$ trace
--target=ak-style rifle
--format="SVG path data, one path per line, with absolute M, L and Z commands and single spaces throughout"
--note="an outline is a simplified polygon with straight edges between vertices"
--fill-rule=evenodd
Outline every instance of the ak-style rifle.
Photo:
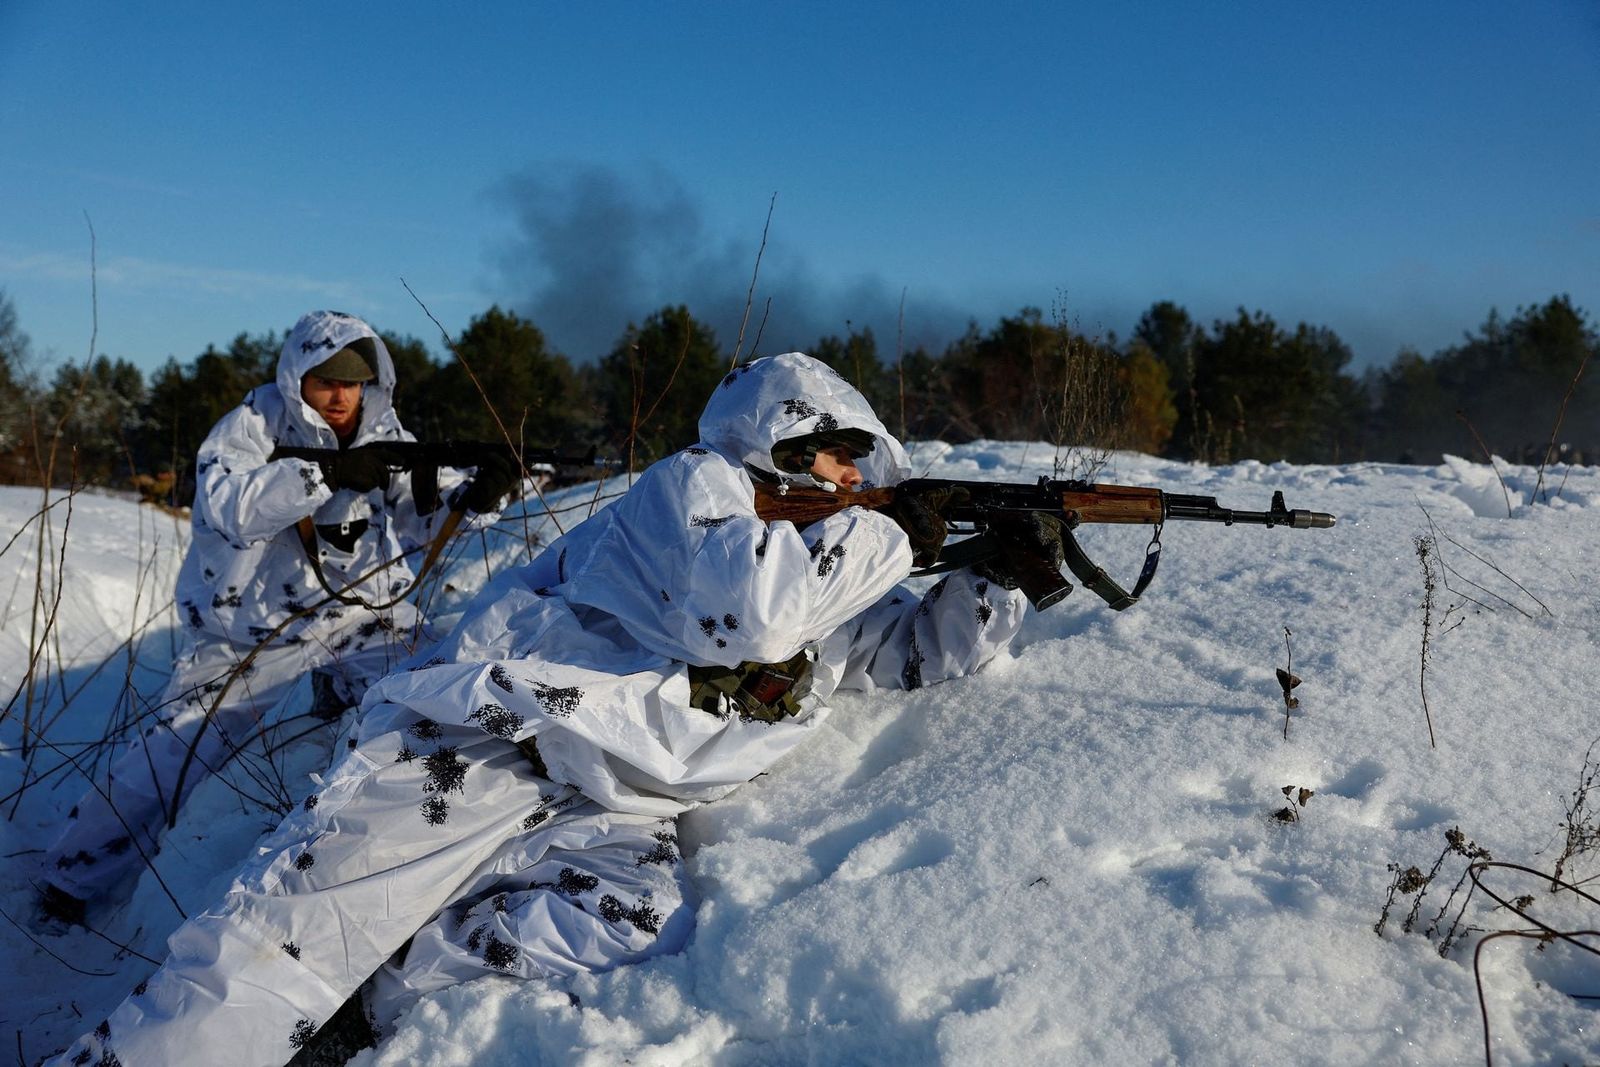
M 597 459 L 594 448 L 582 456 L 565 454 L 554 448 L 513 448 L 505 442 L 447 441 L 438 442 L 377 441 L 343 450 L 302 446 L 278 446 L 268 460 L 299 459 L 324 465 L 357 452 L 377 455 L 392 474 L 410 470 L 412 496 L 418 515 L 430 515 L 439 505 L 438 474 L 440 467 L 463 468 L 477 467 L 497 455 L 512 455 L 522 472 L 568 469 L 609 469 L 617 464 L 612 460 Z M 406 588 L 384 604 L 368 604 L 345 589 L 334 589 L 323 572 L 315 542 L 319 532 L 337 546 L 343 536 L 352 543 L 366 527 L 366 520 L 342 525 L 337 529 L 315 527 L 309 515 L 295 524 L 309 564 L 324 591 L 341 602 L 377 610 L 386 609 L 408 596 L 429 571 L 442 549 L 461 524 L 464 513 L 459 503 L 445 518 L 427 546 L 421 567 Z
M 354 452 L 365 452 L 382 456 L 394 471 L 413 469 L 423 465 L 463 468 L 476 466 L 492 455 L 513 453 L 526 471 L 542 466 L 579 468 L 611 465 L 614 461 L 597 459 L 594 448 L 583 455 L 568 454 L 554 448 L 512 447 L 505 442 L 465 441 L 446 440 L 434 442 L 396 441 L 374 441 L 345 450 L 280 445 L 269 458 L 297 458 L 316 461 Z
M 1054 560 L 1043 557 L 1020 532 L 1030 513 L 1044 514 L 1060 521 L 1065 562 L 1077 579 L 1120 612 L 1138 601 L 1155 575 L 1160 556 L 1162 528 L 1167 521 L 1193 521 L 1303 529 L 1334 527 L 1335 515 L 1286 507 L 1282 491 L 1275 491 L 1268 511 L 1245 511 L 1222 507 L 1214 497 L 1168 493 L 1156 488 L 1040 478 L 1035 484 L 917 478 L 892 487 L 850 492 L 790 485 L 757 483 L 756 512 L 765 521 L 787 520 L 801 528 L 852 505 L 880 511 L 900 495 L 958 488 L 951 504 L 940 511 L 954 532 L 975 535 L 945 544 L 935 564 L 918 573 L 932 574 L 1001 557 L 1034 607 L 1043 610 L 1067 596 L 1073 587 L 1058 570 Z M 1155 529 L 1139 578 L 1129 593 L 1084 554 L 1072 532 L 1078 525 L 1095 523 L 1152 525 Z
M 440 467 L 461 468 L 476 467 L 494 455 L 513 455 L 521 471 L 609 469 L 617 465 L 615 460 L 598 459 L 593 447 L 584 455 L 564 453 L 554 448 L 513 448 L 505 442 L 459 441 L 448 440 L 436 442 L 406 441 L 377 441 L 342 450 L 301 446 L 278 446 L 268 460 L 294 458 L 322 464 L 358 452 L 378 455 L 391 473 L 412 471 L 412 491 L 419 513 L 427 514 L 438 504 L 438 471 Z

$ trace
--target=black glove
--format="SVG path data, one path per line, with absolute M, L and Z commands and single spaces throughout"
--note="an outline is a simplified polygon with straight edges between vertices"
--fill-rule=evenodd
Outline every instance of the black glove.
M 521 473 L 520 463 L 509 450 L 496 449 L 483 457 L 477 465 L 475 475 L 462 494 L 460 502 L 465 509 L 478 513 L 493 511 L 514 485 L 520 481 Z
M 907 534 L 913 553 L 913 564 L 917 567 L 927 567 L 935 562 L 947 536 L 947 527 L 943 513 L 948 508 L 966 502 L 971 496 L 965 488 L 958 486 L 947 486 L 914 492 L 897 492 L 892 501 L 883 509 Z
M 1015 590 L 1019 584 L 1013 560 L 1030 558 L 1048 563 L 1051 570 L 1059 571 L 1064 560 L 1063 533 L 1065 526 L 1054 516 L 1038 512 L 1029 512 L 992 529 L 990 534 L 1000 546 L 1000 552 L 990 559 L 974 564 L 972 568 L 978 575 L 1007 590 Z
M 332 458 L 318 462 L 324 479 L 330 489 L 348 489 L 358 492 L 365 492 L 375 489 L 387 490 L 391 474 L 385 457 L 375 450 L 362 447 L 357 447 L 346 451 L 342 451 Z

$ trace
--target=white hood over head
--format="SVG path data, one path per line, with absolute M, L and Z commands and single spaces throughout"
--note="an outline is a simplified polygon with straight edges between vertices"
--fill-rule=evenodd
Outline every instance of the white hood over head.
M 871 433 L 878 443 L 871 453 L 856 462 L 869 485 L 892 485 L 910 476 L 910 462 L 902 446 L 885 427 L 862 394 L 827 365 L 803 353 L 793 352 L 750 361 L 732 370 L 713 393 L 699 421 L 700 442 L 739 463 L 778 477 L 771 450 L 778 442 L 815 433 L 841 429 L 857 429 Z
M 334 311 L 314 311 L 303 316 L 290 331 L 280 352 L 275 381 L 291 423 L 308 436 L 304 444 L 332 444 L 332 432 L 321 418 L 300 396 L 301 380 L 312 369 L 343 348 L 353 346 L 364 353 L 377 377 L 363 385 L 360 421 L 356 434 L 357 442 L 366 437 L 369 429 L 390 420 L 396 377 L 392 359 L 382 339 L 372 327 L 357 317 Z

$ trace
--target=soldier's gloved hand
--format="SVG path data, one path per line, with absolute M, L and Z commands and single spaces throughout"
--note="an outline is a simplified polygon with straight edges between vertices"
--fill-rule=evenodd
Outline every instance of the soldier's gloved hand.
M 497 449 L 487 455 L 478 463 L 474 477 L 461 496 L 460 503 L 466 509 L 476 513 L 483 513 L 495 510 L 512 487 L 520 481 L 521 469 L 517 459 L 507 450 Z
M 365 492 L 375 489 L 387 490 L 391 474 L 385 458 L 377 451 L 361 447 L 339 452 L 333 459 L 320 461 L 323 478 L 330 489 L 348 489 L 358 492 Z
M 1011 562 L 1018 558 L 1035 558 L 1048 563 L 1051 569 L 1059 572 L 1064 560 L 1063 532 L 1066 527 L 1056 517 L 1038 512 L 1030 512 L 993 530 L 992 535 L 1001 547 L 999 555 L 972 565 L 973 572 L 1006 590 L 1017 590 L 1019 583 Z
M 935 562 L 947 536 L 947 526 L 944 515 L 945 510 L 970 500 L 970 495 L 964 487 L 948 486 L 912 492 L 897 491 L 893 500 L 883 510 L 905 531 L 911 544 L 914 566 L 927 567 Z

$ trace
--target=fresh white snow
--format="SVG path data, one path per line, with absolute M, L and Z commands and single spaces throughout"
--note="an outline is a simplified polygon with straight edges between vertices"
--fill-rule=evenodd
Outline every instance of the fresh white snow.
M 1301 531 L 1174 522 L 1165 530 L 1162 568 L 1144 601 L 1119 615 L 1084 590 L 1028 622 L 1014 652 L 976 676 L 912 693 L 842 694 L 816 742 L 726 799 L 682 819 L 684 851 L 700 893 L 697 933 L 683 954 L 561 983 L 486 979 L 429 997 L 356 1067 L 535 1064 L 1478 1063 L 1484 1054 L 1470 932 L 1442 958 L 1427 931 L 1466 866 L 1450 854 L 1403 932 L 1415 895 L 1396 898 L 1381 938 L 1374 931 L 1397 865 L 1430 870 L 1453 827 L 1497 858 L 1549 871 L 1565 839 L 1563 822 L 1600 725 L 1593 703 L 1599 684 L 1600 468 L 1546 471 L 1550 500 L 1533 504 L 1535 470 L 1482 464 L 1204 467 L 1118 453 L 1100 479 L 1215 496 L 1226 506 L 1259 511 L 1280 488 L 1290 507 L 1336 512 L 1336 529 Z M 41 547 L 35 524 L 0 555 L 0 700 L 20 691 L 0 729 L 0 796 L 23 785 L 22 722 L 45 729 L 31 774 L 53 769 L 127 710 L 126 681 L 147 700 L 159 692 L 172 649 L 171 587 L 187 530 L 170 516 L 119 498 L 82 494 L 51 509 L 51 534 Z M 0 1032 L 29 1064 L 96 1023 L 162 956 L 165 935 L 227 885 L 229 869 L 276 817 L 217 781 L 196 792 L 149 876 L 98 931 L 27 936 L 39 853 L 83 782 L 67 769 L 4 800 L 0 876 Z M 1497 1065 L 1600 1061 L 1599 958 L 1563 944 L 1502 937 L 1484 945 L 1481 969 Z M 552 535 L 548 522 L 510 518 L 488 539 L 462 542 L 432 603 L 447 616 L 494 570 L 527 558 L 525 534 Z M 1029 480 L 1052 470 L 1045 444 L 919 445 L 917 465 L 933 476 Z M 1562 930 L 1600 929 L 1600 911 L 1534 877 L 1491 869 L 1486 884 Z M 1431 748 L 1419 685 L 1424 575 L 1412 539 L 1432 533 L 1450 587 L 1435 590 L 1426 692 L 1439 747 Z M 1080 540 L 1121 581 L 1133 581 L 1150 531 L 1093 526 Z M 63 592 L 30 702 L 26 678 L 36 587 Z M 40 507 L 38 491 L 0 489 L 0 548 Z M 287 789 L 303 796 L 323 750 L 301 742 L 283 763 Z M 1463 921 L 1483 931 L 1529 927 L 1478 893 Z M 584 513 L 594 486 L 552 495 L 567 526 Z M 1288 724 L 1276 672 L 1291 656 L 1300 703 Z M 1574 880 L 1600 874 L 1600 859 L 1586 854 L 1568 866 Z

